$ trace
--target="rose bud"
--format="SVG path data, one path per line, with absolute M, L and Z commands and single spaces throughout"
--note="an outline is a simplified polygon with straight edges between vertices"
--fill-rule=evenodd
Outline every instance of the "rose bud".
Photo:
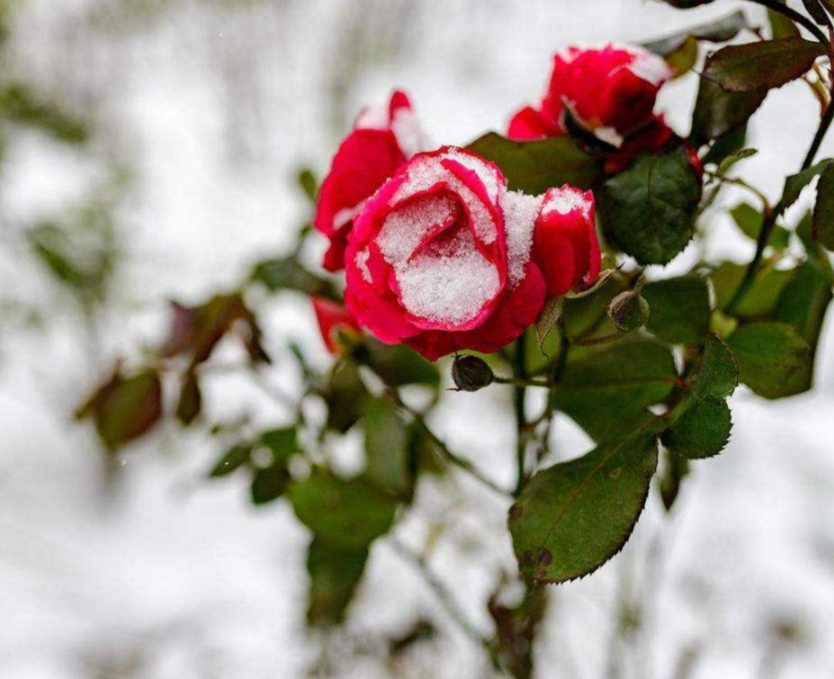
M 368 108 L 362 111 L 355 122 L 354 129 L 342 143 L 333 159 L 330 171 L 321 185 L 313 223 L 315 228 L 330 239 L 330 246 L 324 257 L 323 265 L 327 270 L 335 272 L 344 268 L 344 254 L 353 221 L 367 199 L 409 158 L 426 145 L 407 96 L 398 90 L 392 96 L 386 110 Z
M 544 276 L 548 297 L 561 296 L 576 288 L 588 288 L 596 282 L 601 268 L 601 254 L 595 226 L 595 205 L 593 194 L 568 186 L 557 189 L 551 189 L 546 192 L 535 226 L 532 256 Z
M 453 380 L 458 390 L 470 392 L 477 391 L 490 385 L 494 379 L 494 373 L 488 364 L 482 359 L 473 355 L 466 355 L 464 356 L 455 356 L 451 372 Z
M 394 174 L 367 203 L 355 220 L 346 255 L 346 305 L 355 318 L 383 343 L 406 343 L 431 360 L 464 348 L 490 354 L 519 337 L 536 319 L 545 303 L 545 282 L 538 264 L 531 259 L 533 231 L 543 198 L 508 191 L 505 177 L 497 166 L 466 150 L 450 147 L 416 156 Z
M 638 288 L 620 293 L 609 303 L 608 314 L 617 329 L 626 333 L 636 330 L 644 326 L 648 320 L 650 311 L 649 303 L 641 295 Z
M 572 47 L 554 56 L 552 72 L 548 90 L 538 107 L 525 107 L 516 114 L 511 121 L 508 134 L 512 138 L 520 140 L 562 135 L 569 133 L 567 117 L 602 141 L 617 148 L 622 147 L 625 138 L 658 121 L 653 112 L 657 94 L 661 86 L 672 77 L 673 71 L 661 57 L 641 48 L 607 46 L 601 49 L 583 49 Z
M 360 333 L 359 325 L 346 308 L 328 299 L 313 297 L 311 301 L 325 347 L 331 354 L 338 355 L 343 353 L 339 344 L 339 336 L 343 331 Z

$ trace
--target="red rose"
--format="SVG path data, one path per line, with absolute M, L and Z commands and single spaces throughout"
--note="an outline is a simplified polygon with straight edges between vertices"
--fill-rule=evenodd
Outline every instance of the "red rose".
M 344 253 L 354 218 L 369 197 L 413 154 L 423 149 L 424 143 L 408 98 L 404 93 L 397 91 L 392 96 L 387 109 L 366 109 L 360 113 L 354 125 L 354 129 L 342 143 L 334 157 L 330 172 L 321 185 L 313 224 L 318 230 L 330 239 L 330 246 L 324 257 L 323 266 L 331 272 L 344 268 Z
M 630 47 L 615 47 L 610 45 L 600 49 L 584 49 L 570 47 L 563 53 L 554 55 L 553 69 L 548 90 L 540 105 L 536 108 L 526 107 L 517 113 L 511 121 L 508 134 L 512 138 L 522 140 L 567 134 L 565 115 L 567 110 L 577 123 L 603 141 L 619 148 L 626 137 L 655 121 L 653 111 L 657 94 L 660 88 L 674 73 L 662 58 L 643 49 Z
M 328 351 L 332 354 L 340 354 L 337 342 L 338 332 L 345 330 L 354 330 L 359 332 L 359 325 L 345 307 L 333 301 L 313 296 L 311 300 L 324 344 Z
M 544 274 L 548 296 L 554 297 L 563 295 L 577 287 L 588 287 L 594 284 L 599 276 L 601 265 L 601 253 L 595 227 L 595 205 L 592 193 L 564 185 L 561 189 L 551 189 L 546 192 L 535 226 L 532 257 Z
M 346 255 L 346 304 L 353 316 L 381 340 L 390 343 L 405 342 L 431 360 L 459 349 L 470 349 L 490 353 L 515 340 L 535 321 L 544 306 L 547 280 L 558 278 L 557 269 L 569 267 L 571 280 L 599 270 L 599 263 L 590 263 L 592 247 L 588 246 L 587 269 L 576 275 L 583 256 L 574 256 L 572 235 L 567 237 L 568 248 L 543 249 L 541 259 L 532 260 L 533 233 L 537 223 L 550 223 L 541 211 L 543 198 L 508 191 L 503 173 L 495 165 L 466 150 L 450 147 L 418 155 L 401 168 L 367 203 L 355 221 Z

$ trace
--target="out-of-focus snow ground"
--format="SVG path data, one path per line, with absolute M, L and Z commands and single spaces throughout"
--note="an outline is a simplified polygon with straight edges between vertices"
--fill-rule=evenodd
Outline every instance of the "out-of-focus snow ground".
M 253 510 L 242 483 L 206 483 L 201 477 L 218 446 L 200 435 L 165 431 L 126 452 L 121 468 L 107 469 L 89 428 L 72 423 L 72 410 L 119 355 L 133 356 L 162 333 L 167 297 L 191 301 L 239 281 L 253 260 L 281 252 L 308 209 L 292 178 L 300 165 L 324 171 L 337 142 L 363 104 L 383 101 L 395 86 L 409 91 L 426 129 L 438 143 L 466 143 L 488 128 L 502 128 L 514 107 L 540 96 L 553 51 L 570 43 L 647 40 L 732 10 L 743 3 L 721 0 L 696 11 L 678 12 L 660 3 L 620 0 L 32 0 L 20 3 L 5 67 L 59 100 L 95 113 L 98 137 L 93 151 L 74 151 L 31 132 L 10 137 L 0 188 L 0 588 L 0 679 L 147 678 L 151 679 L 301 677 L 316 657 L 316 642 L 303 632 L 306 537 L 283 502 Z M 671 518 L 664 515 L 655 494 L 626 552 L 592 577 L 554 590 L 539 660 L 539 677 L 667 679 L 827 678 L 834 674 L 834 319 L 830 315 L 823 333 L 814 392 L 768 404 L 742 387 L 733 399 L 734 437 L 721 457 L 696 464 Z M 402 629 L 421 614 L 435 620 L 444 634 L 436 644 L 416 649 L 404 667 L 387 668 L 362 657 L 343 667 L 344 677 L 488 677 L 480 651 L 450 623 L 432 593 L 390 547 L 380 542 L 351 616 L 351 630 L 369 637 Z M 114 295 L 91 321 L 26 253 L 24 229 L 106 189 L 118 169 L 130 176 L 115 215 L 122 259 Z M 417 511 L 400 530 L 403 540 L 423 534 L 437 517 L 452 521 L 431 562 L 479 626 L 490 629 L 482 604 L 499 568 L 513 565 L 504 523 L 504 506 L 465 483 L 464 501 L 438 484 L 422 487 Z M 797 169 L 819 113 L 807 89 L 794 84 L 770 96 L 751 131 L 751 144 L 761 152 L 742 166 L 752 181 L 777 196 L 784 175 Z M 501 390 L 453 396 L 438 426 L 452 445 L 497 479 L 509 481 L 511 435 Z M 220 418 L 247 412 L 264 422 L 280 422 L 281 414 L 244 379 L 217 380 L 208 394 L 208 409 Z M 303 301 L 292 300 L 268 307 L 267 338 L 291 337 L 317 348 L 312 315 Z M 668 87 L 661 100 L 672 124 L 685 133 L 695 87 L 694 75 Z M 712 255 L 749 258 L 752 248 L 718 218 L 710 226 Z M 583 435 L 563 419 L 556 426 L 557 445 L 566 458 L 589 446 Z M 625 616 L 637 622 L 612 649 L 616 623 L 630 599 L 643 603 Z

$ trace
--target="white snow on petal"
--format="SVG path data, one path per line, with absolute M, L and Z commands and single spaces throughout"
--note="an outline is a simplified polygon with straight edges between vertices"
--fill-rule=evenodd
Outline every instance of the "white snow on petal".
M 393 198 L 394 203 L 430 188 L 440 182 L 446 183 L 451 190 L 458 195 L 469 211 L 474 229 L 479 239 L 486 245 L 493 243 L 497 237 L 498 229 L 494 219 L 490 212 L 479 197 L 441 163 L 444 158 L 450 158 L 475 171 L 480 179 L 487 185 L 487 193 L 491 191 L 489 181 L 496 196 L 495 203 L 505 189 L 499 182 L 492 168 L 470 155 L 452 149 L 439 156 L 418 157 L 409 165 L 406 178 L 397 191 Z
M 563 215 L 567 215 L 579 209 L 585 217 L 589 216 L 592 205 L 590 201 L 585 198 L 584 192 L 575 188 L 566 186 L 558 189 L 552 189 L 546 194 L 544 203 L 542 207 L 542 211 L 545 216 L 553 212 L 556 212 Z
M 387 217 L 377 238 L 377 243 L 384 257 L 389 264 L 405 261 L 411 256 L 430 231 L 450 218 L 456 205 L 450 198 L 431 196 L 424 199 L 418 199 L 394 211 Z
M 408 158 L 429 148 L 429 142 L 418 121 L 417 117 L 411 109 L 403 107 L 396 110 L 390 126 L 404 155 Z
M 626 68 L 638 77 L 654 85 L 660 85 L 672 77 L 673 73 L 671 68 L 664 59 L 657 55 L 642 49 L 631 48 L 627 51 L 634 56 L 634 60 Z
M 460 229 L 453 240 L 438 247 L 428 247 L 410 261 L 397 263 L 394 267 L 404 307 L 413 315 L 430 321 L 456 325 L 465 323 L 475 318 L 481 310 L 499 291 L 500 281 L 497 269 L 478 250 L 472 235 L 467 229 Z
M 355 263 L 361 274 L 363 279 L 369 284 L 373 284 L 373 278 L 368 266 L 368 262 L 370 255 L 370 251 L 366 248 L 357 253 L 355 259 Z
M 497 202 L 502 186 L 494 168 L 489 164 L 472 154 L 468 153 L 456 148 L 452 148 L 445 156 L 459 163 L 468 169 L 473 170 L 486 188 L 488 194 L 493 202 Z
M 507 245 L 509 282 L 511 288 L 517 286 L 524 276 L 527 264 L 530 258 L 535 223 L 543 201 L 543 196 L 531 196 L 515 191 L 507 191 L 502 198 L 501 206 L 504 211 Z

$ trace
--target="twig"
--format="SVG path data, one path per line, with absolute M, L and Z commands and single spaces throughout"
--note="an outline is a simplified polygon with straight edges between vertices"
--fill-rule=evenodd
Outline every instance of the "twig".
M 396 392 L 390 390 L 388 394 L 395 404 L 407 412 L 428 438 L 434 443 L 440 454 L 445 460 L 466 472 L 482 484 L 505 498 L 512 498 L 513 494 L 482 474 L 472 463 L 454 453 L 428 426 L 422 413 L 405 404 Z
M 777 0 L 750 0 L 755 4 L 765 7 L 788 18 L 807 29 L 816 39 L 828 49 L 830 48 L 830 41 L 820 27 L 817 26 L 814 22 L 797 11 L 782 3 Z
M 389 543 L 395 552 L 402 558 L 410 563 L 421 575 L 426 583 L 436 596 L 437 600 L 462 631 L 476 643 L 486 650 L 494 667 L 500 669 L 497 656 L 497 650 L 491 640 L 480 632 L 475 625 L 471 622 L 455 600 L 450 590 L 431 569 L 423 556 L 404 544 L 396 538 L 390 538 Z

